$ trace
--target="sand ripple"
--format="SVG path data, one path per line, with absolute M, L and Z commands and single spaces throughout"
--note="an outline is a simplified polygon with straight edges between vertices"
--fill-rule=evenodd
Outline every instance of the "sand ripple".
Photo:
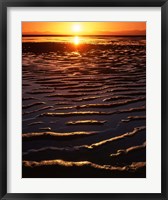
M 23 94 L 22 99 L 23 103 L 22 110 L 23 171 L 23 177 L 122 177 L 146 177 L 146 171 L 146 107 L 146 46 L 144 37 L 104 37 L 100 38 L 92 38 L 94 42 L 82 44 L 75 46 L 68 42 L 23 42 L 23 59 L 22 76 L 23 80 L 22 89 Z

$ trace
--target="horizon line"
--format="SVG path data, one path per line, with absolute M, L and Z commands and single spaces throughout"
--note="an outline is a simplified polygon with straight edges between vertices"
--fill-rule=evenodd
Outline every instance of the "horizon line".
M 63 36 L 68 36 L 66 37 L 71 36 L 110 36 L 121 37 L 119 36 L 125 37 L 123 36 L 127 37 L 131 36 L 132 37 L 143 37 L 141 36 L 146 37 L 146 33 L 145 35 L 130 35 L 132 34 L 128 35 L 124 34 L 125 35 L 110 35 L 106 34 L 108 35 L 96 34 L 94 34 L 90 35 L 92 34 L 79 35 L 65 34 L 22 34 L 22 37 L 45 37 L 49 36 L 52 37 L 56 36 L 54 37 Z

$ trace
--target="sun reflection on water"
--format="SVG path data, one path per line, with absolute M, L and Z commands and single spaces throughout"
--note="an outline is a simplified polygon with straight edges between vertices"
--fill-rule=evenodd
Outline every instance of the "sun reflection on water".
M 75 36 L 73 39 L 74 44 L 77 45 L 79 44 L 80 40 L 78 36 Z

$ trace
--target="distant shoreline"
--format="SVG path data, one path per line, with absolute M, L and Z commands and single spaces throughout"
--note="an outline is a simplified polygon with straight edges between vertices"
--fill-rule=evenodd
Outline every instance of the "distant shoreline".
M 92 36 L 97 37 L 146 37 L 146 35 L 78 35 L 80 38 L 80 36 L 83 37 L 81 36 L 86 37 L 94 37 Z M 35 35 L 27 34 L 23 34 L 22 37 L 72 37 L 77 35 Z

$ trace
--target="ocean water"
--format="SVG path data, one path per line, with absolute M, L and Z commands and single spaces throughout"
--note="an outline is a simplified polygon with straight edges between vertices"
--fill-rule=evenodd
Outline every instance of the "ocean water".
M 137 177 L 142 178 L 146 177 L 146 38 L 141 36 L 122 37 L 112 36 L 45 36 L 38 37 L 31 36 L 22 38 L 22 158 L 23 164 L 22 177 L 29 178 L 33 177 L 38 178 L 54 178 L 58 177 L 65 178 L 126 178 Z

